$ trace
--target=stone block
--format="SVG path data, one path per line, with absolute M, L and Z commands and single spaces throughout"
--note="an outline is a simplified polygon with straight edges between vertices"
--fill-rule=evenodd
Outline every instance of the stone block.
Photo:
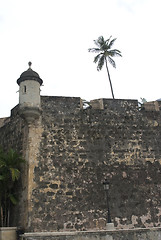
M 0 240 L 17 240 L 17 232 L 16 234 L 17 228 L 15 227 L 1 227 L 0 230 Z

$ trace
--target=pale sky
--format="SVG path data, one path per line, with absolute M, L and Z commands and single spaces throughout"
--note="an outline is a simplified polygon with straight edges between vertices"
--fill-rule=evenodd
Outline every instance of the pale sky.
M 96 47 L 92 41 L 103 35 L 106 40 L 112 35 L 112 38 L 117 38 L 113 47 L 122 51 L 122 58 L 114 58 L 116 65 L 116 70 L 109 64 L 109 69 L 113 86 L 115 98 L 128 99 L 137 99 L 144 98 L 149 101 L 161 98 L 161 72 L 160 68 L 161 42 L 160 26 L 161 20 L 161 0 L 44 0 L 0 0 L 0 77 L 1 81 L 0 92 L 0 117 L 5 117 L 10 116 L 10 111 L 14 106 L 18 104 L 18 92 L 19 87 L 16 82 L 22 72 L 28 69 L 28 62 L 32 61 L 32 69 L 38 73 L 45 83 L 41 88 L 41 95 L 56 96 L 69 96 L 80 97 L 87 100 L 101 98 L 112 98 L 111 94 L 109 82 L 105 66 L 100 73 L 93 62 L 95 54 L 88 52 L 88 48 Z

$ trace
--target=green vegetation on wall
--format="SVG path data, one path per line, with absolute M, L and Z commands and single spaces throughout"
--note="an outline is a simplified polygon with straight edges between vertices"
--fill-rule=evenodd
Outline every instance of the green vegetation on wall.
M 0 149 L 0 226 L 4 227 L 9 226 L 10 220 L 10 213 L 12 205 L 16 205 L 18 200 L 17 198 L 16 189 L 16 184 L 20 177 L 20 173 L 21 165 L 24 161 L 20 155 L 15 151 L 13 149 L 9 149 L 6 153 L 1 147 Z

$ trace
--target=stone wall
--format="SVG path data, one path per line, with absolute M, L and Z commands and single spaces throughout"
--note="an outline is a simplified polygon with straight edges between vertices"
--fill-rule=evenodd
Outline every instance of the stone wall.
M 19 224 L 23 225 L 29 231 L 71 231 L 95 229 L 105 229 L 106 223 L 107 211 L 106 198 L 102 183 L 106 179 L 110 181 L 109 200 L 112 220 L 117 229 L 143 227 L 159 227 L 161 223 L 161 179 L 160 175 L 161 153 L 161 116 L 160 111 L 153 111 L 139 110 L 137 101 L 133 100 L 122 100 L 100 99 L 91 103 L 88 108 L 84 109 L 80 98 L 55 97 L 45 97 L 41 97 L 42 107 L 42 115 L 40 119 L 29 126 L 18 116 L 18 110 L 14 109 L 9 123 L 0 128 L 0 143 L 7 147 L 12 146 L 20 151 L 22 151 L 28 162 L 28 173 L 24 176 L 27 190 L 23 192 L 23 198 L 26 197 L 27 207 L 25 225 L 19 220 Z M 19 213 L 23 216 L 23 208 L 21 207 Z
M 42 134 L 40 146 L 40 153 L 37 166 L 34 171 L 35 176 L 34 180 L 36 186 L 32 193 L 33 209 L 31 213 L 32 222 L 31 231 L 47 230 L 74 230 L 103 229 L 105 226 L 107 213 L 106 200 L 102 182 L 107 178 L 110 182 L 110 202 L 111 216 L 116 228 L 150 227 L 155 226 L 160 226 L 161 218 L 161 182 L 160 173 L 161 151 L 160 147 L 161 143 L 160 119 L 160 112 L 139 111 L 137 101 L 129 100 L 117 100 L 103 99 L 103 106 L 94 108 L 80 109 L 80 98 L 46 97 L 42 97 L 42 106 L 43 110 L 42 119 Z
M 0 146 L 1 144 L 6 151 L 9 148 L 13 148 L 18 150 L 18 151 L 22 153 L 23 151 L 24 132 L 24 127 L 23 120 L 19 118 L 18 111 L 18 106 L 16 106 L 12 111 L 11 117 L 9 118 L 4 118 L 0 120 L 1 124 L 2 123 L 0 127 Z
M 7 150 L 11 148 L 18 152 L 25 160 L 26 156 L 26 150 L 28 138 L 28 128 L 25 123 L 23 119 L 20 118 L 18 113 L 19 109 L 19 106 L 16 106 L 11 112 L 11 117 L 6 119 L 3 123 L 3 124 L 0 128 L 0 147 L 1 145 L 6 152 Z M 21 174 L 21 177 L 18 185 L 17 186 L 17 191 L 19 192 L 18 205 L 14 206 L 12 211 L 11 212 L 10 221 L 10 226 L 23 226 L 24 228 L 24 221 L 26 217 L 27 211 L 27 162 L 26 164 L 22 166 L 22 170 L 23 174 Z

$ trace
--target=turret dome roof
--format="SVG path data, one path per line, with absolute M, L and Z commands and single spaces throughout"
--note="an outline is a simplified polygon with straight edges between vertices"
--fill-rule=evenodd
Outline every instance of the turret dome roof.
M 29 64 L 29 66 L 28 70 L 24 71 L 20 76 L 21 77 L 17 80 L 17 84 L 20 85 L 21 82 L 27 80 L 34 80 L 39 82 L 41 86 L 43 82 L 43 81 L 39 76 L 39 74 L 31 69 L 31 62 L 27 63 Z

